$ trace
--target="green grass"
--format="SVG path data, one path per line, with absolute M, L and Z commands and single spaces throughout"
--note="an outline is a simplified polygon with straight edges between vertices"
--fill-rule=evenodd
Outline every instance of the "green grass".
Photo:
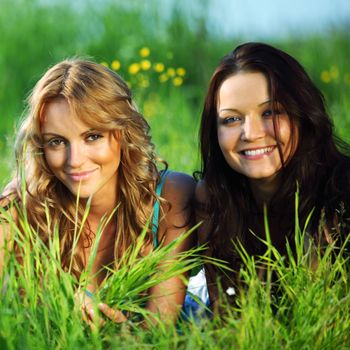
M 131 84 L 137 103 L 151 125 L 153 138 L 158 153 L 168 161 L 171 169 L 191 173 L 199 168 L 197 137 L 200 115 L 209 79 L 220 58 L 240 42 L 240 38 L 214 38 L 205 26 L 205 19 L 200 12 L 190 25 L 179 8 L 175 8 L 169 22 L 164 22 L 157 8 L 157 1 L 150 0 L 152 6 L 146 7 L 139 2 L 105 1 L 105 7 L 98 7 L 91 0 L 88 6 L 75 11 L 67 0 L 50 2 L 46 7 L 40 0 L 0 0 L 0 30 L 2 38 L 0 42 L 0 185 L 4 186 L 9 179 L 14 166 L 13 137 L 24 106 L 24 98 L 47 67 L 64 58 L 77 55 L 111 63 L 118 59 L 122 65 L 118 72 Z M 246 266 L 240 271 L 246 287 L 238 292 L 238 304 L 234 307 L 227 306 L 226 316 L 196 323 L 181 323 L 176 326 L 165 328 L 160 324 L 146 331 L 132 325 L 128 328 L 107 323 L 105 327 L 92 333 L 82 321 L 80 312 L 74 300 L 74 291 L 80 284 L 61 270 L 57 254 L 57 240 L 53 242 L 51 249 L 45 249 L 32 231 L 27 228 L 32 241 L 32 250 L 26 245 L 26 257 L 23 269 L 12 256 L 6 266 L 6 287 L 1 294 L 0 317 L 0 349 L 73 349 L 132 348 L 187 349 L 350 349 L 349 261 L 341 254 L 334 259 L 335 247 L 331 246 L 320 256 L 317 270 L 310 269 L 310 252 L 302 252 L 302 232 L 297 228 L 295 237 L 300 238 L 298 254 L 282 258 L 267 241 L 267 254 L 261 258 L 278 277 L 278 282 L 264 283 L 257 278 L 255 269 L 256 261 L 246 256 Z M 320 36 L 268 41 L 293 55 L 302 63 L 325 95 L 339 135 L 350 142 L 350 69 L 348 63 L 350 52 L 348 27 L 337 31 L 329 31 Z M 101 293 L 101 299 L 120 295 L 116 305 L 122 305 L 126 298 L 120 291 L 135 291 L 128 307 L 139 307 L 140 300 L 135 297 L 138 288 L 147 287 L 147 282 L 140 277 L 150 274 L 161 254 L 153 257 L 153 264 L 136 260 L 132 264 L 134 273 L 124 280 L 127 275 L 122 270 L 113 275 L 114 281 L 108 295 Z M 140 71 L 133 76 L 128 70 L 130 64 L 144 60 L 164 63 L 165 69 L 183 67 L 186 71 L 182 85 L 175 87 L 171 75 L 163 84 L 159 80 L 160 74 L 151 69 Z M 150 49 L 149 57 L 141 57 L 139 51 L 143 46 Z M 139 273 L 141 283 L 136 289 L 132 285 Z M 140 81 L 148 81 L 148 86 L 141 86 Z M 223 290 L 223 305 L 228 297 Z M 181 262 L 176 268 L 184 268 Z
M 7 254 L 5 273 L 0 280 L 2 286 L 0 314 L 0 345 L 2 349 L 74 349 L 78 348 L 95 349 L 114 348 L 201 349 L 350 349 L 350 305 L 348 256 L 344 251 L 349 244 L 350 236 L 341 248 L 332 243 L 323 252 L 311 243 L 305 252 L 305 232 L 296 225 L 295 234 L 295 254 L 289 249 L 287 256 L 282 257 L 270 243 L 268 225 L 266 223 L 266 253 L 254 259 L 238 246 L 244 264 L 241 269 L 242 289 L 236 292 L 234 307 L 228 302 L 231 297 L 222 290 L 221 304 L 225 311 L 221 318 L 217 315 L 197 321 L 180 321 L 174 326 L 166 326 L 159 321 L 146 330 L 139 326 L 138 321 L 131 321 L 123 325 L 115 325 L 111 321 L 93 331 L 82 321 L 81 311 L 75 299 L 75 291 L 87 283 L 85 275 L 78 281 L 60 268 L 58 234 L 56 230 L 50 239 L 49 248 L 45 246 L 23 216 L 21 224 L 26 234 L 21 234 L 15 227 L 11 217 L 6 217 L 15 230 L 15 239 L 22 251 L 23 261 L 20 265 L 12 253 Z M 140 313 L 147 319 L 149 315 L 141 308 L 146 299 L 137 296 L 153 285 L 174 275 L 197 267 L 202 261 L 198 258 L 199 248 L 178 255 L 176 262 L 170 252 L 185 238 L 185 235 L 168 247 L 162 247 L 145 258 L 136 257 L 142 245 L 142 238 L 127 252 L 119 270 L 113 271 L 110 278 L 95 297 L 97 301 L 105 301 L 122 309 Z M 262 281 L 258 276 L 256 266 L 262 264 L 266 267 L 266 278 Z M 160 274 L 157 267 L 162 260 L 163 269 Z M 316 255 L 318 264 L 314 265 Z

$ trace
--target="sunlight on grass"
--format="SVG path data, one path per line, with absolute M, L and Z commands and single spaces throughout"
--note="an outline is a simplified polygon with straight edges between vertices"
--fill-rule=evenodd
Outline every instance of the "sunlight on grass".
M 46 246 L 28 223 L 25 215 L 20 215 L 21 232 L 15 225 L 8 211 L 1 210 L 1 215 L 12 228 L 18 254 L 6 253 L 6 264 L 0 280 L 1 297 L 0 316 L 0 349 L 143 349 L 350 349 L 349 242 L 338 247 L 336 242 L 323 249 L 316 246 L 299 225 L 297 213 L 295 217 L 295 241 L 288 246 L 287 256 L 281 256 L 270 243 L 266 221 L 266 253 L 259 257 L 252 258 L 237 244 L 243 263 L 240 273 L 243 287 L 239 290 L 221 292 L 223 315 L 184 322 L 166 328 L 160 323 L 146 331 L 133 322 L 120 326 L 107 322 L 106 326 L 92 332 L 81 319 L 81 311 L 75 301 L 75 293 L 88 283 L 88 273 L 82 275 L 79 281 L 61 268 L 58 223 L 50 234 Z M 14 166 L 13 137 L 24 106 L 24 98 L 42 73 L 52 64 L 71 56 L 91 57 L 121 74 L 131 85 L 140 110 L 151 125 L 153 141 L 158 154 L 169 162 L 170 169 L 191 173 L 199 168 L 197 133 L 199 120 L 209 79 L 220 58 L 242 40 L 238 37 L 227 38 L 215 37 L 205 27 L 206 19 L 197 14 L 190 28 L 181 13 L 175 8 L 166 24 L 155 8 L 146 15 L 135 0 L 130 6 L 121 2 L 107 1 L 104 9 L 91 6 L 76 12 L 70 1 L 2 0 L 0 16 L 1 39 L 0 82 L 0 186 L 5 187 Z M 344 30 L 326 32 L 321 36 L 288 39 L 269 42 L 287 51 L 301 62 L 325 96 L 338 134 L 350 142 L 350 109 L 349 30 L 345 26 Z M 201 247 L 179 255 L 176 264 L 171 253 L 186 235 L 166 247 L 161 247 L 145 258 L 138 257 L 144 232 L 136 246 L 131 247 L 117 270 L 110 270 L 110 277 L 95 295 L 96 302 L 103 300 L 120 308 L 148 316 L 142 306 L 147 300 L 145 293 L 149 287 L 175 274 L 190 270 L 208 260 L 200 259 Z M 258 277 L 257 266 L 265 266 L 267 278 L 263 281 Z M 103 218 L 98 235 L 108 218 Z M 83 227 L 76 227 L 77 238 Z M 167 262 L 159 269 L 159 261 Z
M 75 292 L 88 283 L 88 273 L 82 275 L 79 281 L 61 269 L 59 247 L 59 233 L 57 229 L 49 235 L 49 241 L 46 246 L 27 221 L 25 213 L 20 215 L 21 231 L 17 228 L 9 212 L 1 209 L 3 221 L 10 225 L 17 248 L 15 253 L 6 253 L 6 264 L 1 278 L 0 339 L 1 348 L 22 348 L 37 349 L 82 347 L 96 349 L 117 345 L 123 348 L 140 348 L 152 346 L 159 348 L 189 348 L 204 349 L 241 348 L 332 349 L 350 345 L 349 329 L 350 325 L 350 307 L 348 251 L 350 235 L 340 248 L 335 242 L 322 249 L 310 240 L 306 241 L 307 234 L 304 228 L 295 225 L 295 249 L 287 249 L 287 256 L 282 256 L 270 242 L 268 224 L 265 219 L 266 229 L 266 253 L 259 257 L 249 256 L 241 245 L 235 246 L 242 258 L 243 263 L 240 273 L 242 288 L 234 293 L 221 292 L 221 309 L 225 311 L 221 316 L 215 315 L 198 320 L 179 321 L 177 325 L 165 327 L 152 325 L 148 330 L 138 327 L 138 320 L 118 325 L 109 322 L 103 327 L 92 332 L 82 320 L 80 308 L 75 301 Z M 94 297 L 96 302 L 103 301 L 120 309 L 137 313 L 148 319 L 149 315 L 143 307 L 147 299 L 146 293 L 149 288 L 171 277 L 196 268 L 204 263 L 213 263 L 225 268 L 224 263 L 199 257 L 203 246 L 180 254 L 171 254 L 192 231 L 185 234 L 166 247 L 160 247 L 146 257 L 139 257 L 146 233 L 145 229 L 137 242 L 127 251 L 116 270 L 110 268 L 110 275 L 100 290 Z M 259 278 L 257 266 L 263 266 L 266 271 L 266 279 Z M 229 303 L 235 297 L 235 303 Z

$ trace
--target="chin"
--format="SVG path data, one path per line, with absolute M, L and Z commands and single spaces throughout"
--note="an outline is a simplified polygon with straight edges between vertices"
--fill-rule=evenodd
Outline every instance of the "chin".
M 71 193 L 76 197 L 78 196 L 78 192 L 79 194 L 79 198 L 82 199 L 88 199 L 93 193 L 93 191 L 88 191 L 80 189 L 80 191 L 79 192 L 78 188 L 68 188 Z
M 256 174 L 258 173 L 246 175 L 249 179 L 257 181 L 270 181 L 274 179 L 275 179 L 276 172 L 273 172 L 269 173 L 262 173 Z

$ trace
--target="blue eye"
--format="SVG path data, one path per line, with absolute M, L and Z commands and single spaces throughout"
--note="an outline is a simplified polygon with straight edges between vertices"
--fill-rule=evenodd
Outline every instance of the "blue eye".
M 271 117 L 273 115 L 273 111 L 270 109 L 266 110 L 262 113 L 263 118 L 264 117 Z
M 278 110 L 266 109 L 268 110 L 265 110 L 262 114 L 262 116 L 266 118 L 271 117 L 274 115 L 279 115 L 281 112 Z
M 231 124 L 233 123 L 241 120 L 241 117 L 235 116 L 231 116 L 233 117 L 229 117 L 223 118 L 222 122 L 224 125 Z

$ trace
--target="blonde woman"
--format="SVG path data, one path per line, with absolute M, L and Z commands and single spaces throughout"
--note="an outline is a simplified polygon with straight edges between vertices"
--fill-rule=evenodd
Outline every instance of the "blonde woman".
M 134 105 L 131 93 L 127 85 L 116 73 L 101 65 L 87 60 L 71 59 L 62 61 L 48 70 L 38 82 L 29 97 L 27 112 L 17 137 L 16 150 L 18 159 L 24 159 L 25 168 L 12 183 L 13 192 L 1 201 L 9 207 L 15 220 L 19 220 L 17 208 L 23 209 L 23 201 L 19 185 L 25 183 L 26 204 L 25 208 L 30 224 L 37 229 L 43 241 L 48 242 L 50 234 L 58 227 L 62 267 L 67 271 L 70 265 L 72 273 L 77 277 L 86 269 L 101 218 L 113 215 L 103 230 L 91 271 L 91 279 L 82 302 L 85 317 L 90 322 L 94 317 L 91 296 L 107 275 L 103 267 L 115 265 L 129 246 L 134 243 L 154 212 L 159 214 L 159 222 L 153 217 L 154 225 L 149 230 L 143 251 L 144 255 L 150 254 L 159 241 L 165 246 L 188 229 L 191 219 L 189 202 L 193 194 L 194 180 L 186 174 L 157 170 L 156 157 L 146 121 Z M 145 308 L 160 314 L 161 318 L 172 321 L 176 319 L 185 296 L 185 287 L 181 278 L 177 277 L 167 281 L 149 291 L 157 299 L 151 298 Z M 84 229 L 72 254 L 77 209 L 80 224 L 89 198 L 91 203 Z M 4 242 L 11 242 L 11 234 L 4 224 L 0 228 L 0 270 L 4 268 Z M 124 314 L 103 304 L 99 307 L 105 315 L 118 322 L 126 321 Z M 181 244 L 179 251 L 189 249 L 192 243 L 190 237 Z M 44 204 L 49 208 L 50 223 L 48 222 Z M 75 207 L 79 196 L 79 208 Z

